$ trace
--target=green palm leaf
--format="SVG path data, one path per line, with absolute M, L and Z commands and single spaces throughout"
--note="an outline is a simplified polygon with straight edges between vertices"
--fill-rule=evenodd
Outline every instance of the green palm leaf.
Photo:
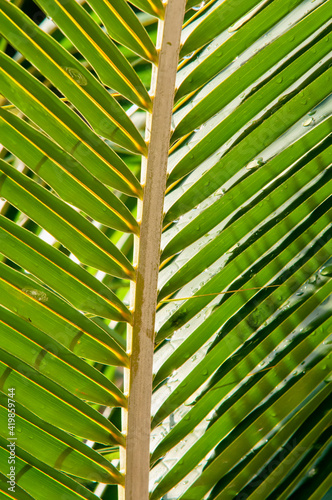
M 96 12 L 102 21 L 110 36 L 142 57 L 154 62 L 158 61 L 156 49 L 154 45 L 141 24 L 125 0 L 110 0 L 103 2 L 100 0 L 90 0 L 90 5 Z M 161 6 L 160 2 L 156 2 L 156 9 L 154 10 L 155 14 Z M 155 4 L 155 2 L 147 2 L 147 4 Z
M 68 476 L 45 464 L 28 453 L 16 447 L 16 455 L 17 453 L 16 466 L 17 473 L 16 475 L 19 479 L 24 492 L 30 489 L 34 499 L 38 500 L 47 497 L 54 500 L 62 495 L 66 495 L 68 499 L 73 500 L 82 499 L 95 500 L 96 497 L 88 490 L 75 481 L 69 478 Z M 0 437 L 0 467 L 4 468 L 8 463 L 9 452 L 6 440 Z M 30 496 L 21 496 L 22 500 L 28 499 Z
M 131 315 L 120 299 L 107 287 L 79 266 L 66 257 L 62 253 L 38 238 L 33 234 L 1 216 L 0 221 L 1 246 L 2 254 L 8 257 L 43 281 L 54 290 L 64 297 L 78 309 L 96 315 L 121 321 L 124 317 L 131 321 Z
M 141 194 L 142 190 L 138 181 L 122 160 L 95 134 L 91 130 L 84 122 L 59 99 L 43 85 L 42 85 L 27 72 L 3 54 L 0 54 L 2 71 L 1 86 L 1 92 L 25 114 L 57 142 L 63 148 L 86 167 L 89 171 L 103 182 L 130 195 Z
M 57 428 L 48 424 L 19 404 L 17 405 L 20 415 L 17 419 L 17 424 L 21 434 L 20 446 L 32 454 L 36 455 L 46 463 L 58 469 L 86 479 L 109 482 L 114 482 L 114 479 L 121 483 L 121 477 L 117 470 L 96 452 L 83 445 L 80 441 L 76 440 Z M 7 401 L 6 395 L 0 394 L 1 405 L 0 410 L 1 414 L 0 419 L 5 423 L 8 412 L 6 405 Z M 35 437 L 31 440 L 31 434 Z
M 4 349 L 8 352 L 19 357 L 55 381 L 61 380 L 61 385 L 82 398 L 101 404 L 105 402 L 111 405 L 127 404 L 121 392 L 114 384 L 92 367 L 83 362 L 83 360 L 71 353 L 57 341 L 53 340 L 46 334 L 31 325 L 26 325 L 25 320 L 1 307 L 1 329 Z
M 8 491 L 8 482 L 7 484 L 8 479 L 5 475 L 1 474 L 0 475 L 0 491 L 3 497 L 4 498 L 8 499 L 25 500 L 32 500 L 33 497 L 32 497 L 25 491 L 20 487 L 19 486 L 15 487 L 15 491 L 11 492 Z
M 1 64 L 0 239 L 0 490 L 2 498 L 147 500 L 306 499 L 322 500 L 330 489 L 331 351 L 332 234 L 330 0 L 305 1 L 181 0 L 84 1 L 38 0 L 38 5 L 48 18 L 41 22 L 22 5 L 0 0 Z M 15 448 L 15 489 L 8 489 L 9 445 Z
M 34 64 L 50 79 L 79 110 L 83 108 L 92 110 L 86 118 L 91 122 L 98 133 L 136 152 L 144 153 L 146 149 L 144 142 L 140 135 L 122 109 L 111 96 L 81 64 L 51 38 L 38 29 L 30 20 L 11 4 L 4 0 L 1 4 L 1 21 L 4 36 Z
M 107 36 L 78 3 L 73 3 L 69 4 L 63 0 L 59 2 L 55 1 L 41 1 L 40 5 L 46 12 L 53 16 L 53 19 L 77 48 L 81 52 L 94 68 L 102 82 L 107 86 L 116 90 L 133 102 L 146 109 L 151 110 L 152 107 L 151 100 L 145 88 L 132 67 L 126 60 L 116 45 L 112 44 Z M 142 43 L 148 39 L 142 39 Z M 85 31 L 82 34 L 83 26 Z M 137 23 L 140 28 L 141 24 Z
M 24 121 L 19 119 L 11 113 L 1 110 L 0 123 L 3 140 L 3 146 L 10 151 L 15 150 L 15 144 L 20 143 L 22 147 L 20 157 L 25 159 L 26 164 L 59 194 L 64 200 L 73 205 L 80 203 L 79 209 L 83 210 L 93 218 L 106 225 L 122 231 L 134 232 L 138 233 L 138 224 L 130 212 L 119 199 L 94 177 L 83 169 L 79 163 L 66 154 L 51 141 L 32 127 L 28 126 Z
M 30 322 L 42 330 L 46 330 L 47 334 L 56 339 L 79 355 L 101 362 L 126 366 L 128 362 L 128 357 L 122 348 L 98 326 L 50 290 L 38 284 L 33 280 L 24 275 L 1 263 L 1 275 L 2 285 L 1 304 Z M 18 312 L 17 302 L 21 304 Z

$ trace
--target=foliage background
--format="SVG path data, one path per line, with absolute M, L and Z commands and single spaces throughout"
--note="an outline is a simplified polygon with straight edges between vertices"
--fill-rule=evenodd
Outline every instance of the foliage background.
M 309 498 L 321 485 L 329 482 L 330 428 L 329 371 L 331 320 L 330 278 L 331 272 L 330 120 L 329 80 L 318 86 L 319 77 L 329 70 L 329 55 L 317 56 L 317 66 L 309 67 L 305 78 L 292 76 L 297 60 L 310 49 L 314 58 L 316 44 L 328 36 L 330 27 L 326 25 L 303 50 L 289 58 L 256 87 L 238 96 L 237 106 L 226 108 L 230 115 L 229 121 L 216 107 L 216 116 L 210 115 L 208 125 L 187 123 L 174 134 L 173 140 L 181 139 L 170 158 L 170 166 L 175 167 L 169 179 L 160 281 L 160 301 L 164 299 L 236 290 L 247 291 L 181 302 L 160 303 L 157 316 L 156 376 L 153 403 L 154 419 L 152 437 L 154 451 L 151 481 L 157 485 L 169 470 L 170 485 L 178 478 L 191 483 L 214 462 L 218 471 L 224 461 L 223 451 L 243 432 L 250 445 L 248 453 L 235 460 L 235 464 L 218 480 L 206 473 L 207 483 L 211 480 L 209 498 L 250 498 L 260 486 L 263 497 L 273 483 L 275 489 L 269 498 Z M 17 224 L 40 236 L 77 262 L 74 255 L 22 212 L 6 201 L 1 200 L 1 213 Z M 324 371 L 323 381 L 301 400 L 293 413 L 290 408 L 297 392 L 289 390 L 312 370 L 311 376 Z M 249 464 L 257 456 L 258 464 L 265 444 L 279 438 L 276 429 L 286 426 L 290 422 L 283 444 L 283 453 L 271 454 L 253 474 Z M 91 274 L 95 274 L 128 305 L 129 282 L 84 265 Z M 120 232 L 100 224 L 100 229 L 131 261 L 133 253 L 133 234 Z M 190 448 L 192 436 L 197 440 L 200 462 L 188 480 L 176 458 Z M 123 46 L 124 53 L 148 88 L 151 76 L 151 65 Z M 2 48 L 61 97 L 60 92 L 10 46 L 2 40 Z M 112 335 L 124 347 L 126 325 L 122 322 L 108 321 L 100 316 L 93 319 L 106 329 L 110 326 Z M 1 157 L 52 192 L 52 188 L 4 148 Z M 117 499 L 117 486 L 103 486 L 81 479 L 82 483 L 105 499 Z M 110 143 L 138 178 L 140 170 L 140 157 Z M 122 368 L 90 362 L 102 373 L 122 388 Z M 33 2 L 24 0 L 19 6 L 37 25 L 48 19 Z M 129 101 L 117 95 L 118 102 L 130 113 L 136 126 L 143 133 L 145 121 L 143 112 L 131 107 Z M 207 173 L 219 153 L 216 143 L 223 153 L 231 151 L 232 161 L 222 170 Z M 117 428 L 121 428 L 120 409 L 94 404 Z M 267 154 L 264 148 L 264 137 L 254 133 L 256 128 L 271 117 L 266 133 L 276 138 Z M 240 493 L 232 493 L 232 480 L 246 470 L 252 479 Z M 205 454 L 199 448 L 203 435 L 219 421 L 220 425 Z M 156 21 L 134 8 L 155 43 L 156 37 Z M 264 404 L 259 398 L 250 407 L 251 387 L 263 391 L 265 381 L 271 390 Z M 200 49 L 194 54 L 186 53 L 179 68 L 195 66 L 201 55 Z M 266 165 L 278 172 L 278 161 L 285 166 L 284 174 L 264 177 L 259 170 Z M 136 217 L 136 199 L 119 192 L 115 192 Z M 94 447 L 117 464 L 118 451 L 98 444 Z M 82 58 L 60 31 L 55 30 L 52 35 L 75 55 Z M 187 435 L 183 428 L 190 419 L 190 410 L 196 408 L 195 433 Z M 279 422 L 274 429 L 258 438 L 265 417 Z M 173 126 L 177 125 L 187 111 L 185 102 L 177 106 Z M 211 88 L 207 84 L 200 93 L 195 90 L 190 105 L 198 103 Z M 267 100 L 266 109 L 255 122 L 251 119 L 260 108 L 257 95 Z M 202 179 L 192 200 L 185 193 L 202 175 Z M 227 200 L 228 212 L 217 212 L 215 203 L 220 199 Z M 3 255 L 2 263 L 21 272 L 20 266 Z M 311 430 L 313 434 L 312 443 L 306 447 L 300 443 Z M 238 168 L 241 157 L 249 157 L 252 147 L 254 159 Z M 221 441 L 221 428 L 227 429 L 228 414 L 234 420 Z M 284 494 L 294 478 L 298 478 L 297 489 Z M 301 142 L 303 131 L 307 133 L 298 152 L 290 145 Z M 282 127 L 272 117 L 282 109 Z M 183 152 L 186 146 L 192 151 L 197 146 L 203 149 L 186 156 Z M 293 467 L 288 471 L 289 462 L 283 462 L 288 455 L 293 455 Z M 200 373 L 205 383 L 190 384 L 190 379 L 198 380 Z M 169 496 L 163 498 L 180 498 L 181 488 Z M 217 129 L 205 140 L 206 127 Z M 281 479 L 270 479 L 279 466 Z M 311 84 L 314 91 L 308 96 L 303 89 Z M 195 221 L 198 233 L 193 234 L 190 218 Z M 204 414 L 206 401 L 211 405 L 211 412 Z M 194 447 L 187 459 L 190 463 L 196 452 Z M 262 414 L 260 428 L 255 427 L 256 420 Z M 238 383 L 234 396 L 228 389 Z M 302 411 L 303 421 L 293 423 Z M 184 343 L 184 331 L 192 343 Z M 242 78 L 252 83 L 250 73 Z M 191 266 L 189 273 L 184 268 L 189 261 Z M 166 452 L 166 461 L 157 462 Z M 227 272 L 218 277 L 223 266 Z M 189 357 L 194 367 L 187 367 Z M 278 85 L 288 91 L 277 91 Z M 243 148 L 235 148 L 242 140 Z M 255 183 L 262 187 L 255 192 Z M 188 18 L 198 10 L 187 13 Z

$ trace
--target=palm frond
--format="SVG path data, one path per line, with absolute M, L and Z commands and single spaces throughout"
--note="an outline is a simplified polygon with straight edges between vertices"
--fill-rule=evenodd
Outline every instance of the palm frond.
M 330 2 L 326 0 L 212 0 L 205 2 L 178 0 L 92 0 L 86 1 L 38 0 L 39 16 L 27 14 L 26 4 L 0 0 L 1 52 L 0 252 L 0 496 L 21 500 L 70 499 L 156 500 L 293 499 L 321 500 L 330 488 L 331 350 L 332 235 Z M 15 489 L 7 488 L 11 447 L 15 448 Z

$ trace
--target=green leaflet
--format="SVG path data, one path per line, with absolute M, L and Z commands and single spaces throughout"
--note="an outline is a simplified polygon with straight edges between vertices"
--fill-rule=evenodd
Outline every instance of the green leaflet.
M 292 51 L 296 48 L 328 20 L 330 16 L 328 3 L 323 4 L 279 37 L 263 48 L 225 79 L 212 87 L 208 85 L 201 90 L 198 95 L 194 97 L 188 105 L 183 107 L 178 114 L 181 118 L 172 135 L 172 142 L 199 127 L 203 123 L 223 108 L 270 68 L 284 58 L 289 57 Z M 289 80 L 293 76 L 287 74 L 291 71 L 292 63 L 274 77 L 280 94 L 283 88 L 288 88 L 283 72 Z M 296 67 L 303 60 L 309 59 L 313 67 L 316 53 L 309 49 L 307 56 L 303 55 L 294 61 Z M 263 109 L 261 98 L 262 92 L 258 91 L 254 98 L 258 109 Z M 324 54 L 324 44 L 315 44 L 316 49 L 323 51 L 318 56 L 318 61 Z M 328 43 L 326 39 L 325 46 L 328 51 Z M 268 76 L 268 84 L 273 77 Z M 179 120 L 175 112 L 175 121 Z M 267 90 L 269 85 L 263 87 Z M 274 100 L 271 96 L 270 101 Z
M 331 409 L 328 404 L 329 397 L 331 390 L 330 383 L 311 401 L 291 420 L 290 425 L 286 424 L 285 426 L 289 433 L 294 434 L 294 430 L 296 430 L 296 440 L 294 440 L 297 445 L 292 447 L 289 442 L 285 442 L 290 452 L 286 457 L 287 463 L 287 467 L 285 467 L 286 463 L 282 463 L 267 477 L 270 490 L 275 489 L 283 483 L 295 483 L 288 478 L 284 480 L 289 474 L 289 468 L 299 469 L 297 466 L 299 462 L 299 455 L 303 449 L 319 449 L 318 455 L 321 451 L 321 447 L 317 446 L 317 442 L 322 435 L 324 436 L 329 429 L 329 421 L 331 418 Z M 299 472 L 296 478 L 295 484 L 291 484 L 291 489 L 300 481 L 304 474 L 310 473 L 310 465 L 303 467 L 303 460 Z M 259 495 L 267 486 L 267 479 L 250 496 L 251 500 L 254 498 L 259 499 Z M 327 401 L 323 401 L 316 411 L 305 419 L 305 417 L 311 409 L 316 400 L 323 399 L 324 395 Z M 317 486 L 316 498 L 323 498 L 324 494 L 328 491 L 329 487 L 325 484 L 325 491 L 323 482 L 321 492 Z M 238 478 L 234 485 L 236 489 L 240 488 L 243 481 L 243 473 L 242 477 Z M 263 449 L 260 453 L 260 460 L 264 459 L 269 449 Z M 227 489 L 233 488 L 233 484 L 230 484 Z M 223 493 L 216 498 L 220 500 Z M 301 424 L 297 430 L 298 421 Z M 277 434 L 276 439 L 282 437 Z M 258 463 L 252 463 L 253 467 Z M 275 447 L 274 443 L 270 443 Z
M 230 0 L 226 1 L 222 0 L 221 1 L 213 3 L 210 9 L 204 5 L 190 20 L 189 26 L 183 30 L 183 36 L 184 42 L 181 49 L 180 58 L 196 50 L 212 40 L 245 14 L 258 3 L 258 0 Z M 208 10 L 202 14 L 204 7 Z
M 300 289 L 307 280 L 311 279 L 314 270 L 319 270 L 329 257 L 332 249 L 331 239 L 332 235 L 329 229 L 329 218 L 332 210 L 315 222 L 295 240 L 293 245 L 278 253 L 269 265 L 259 271 L 257 275 L 242 285 L 244 290 L 240 293 L 228 294 L 223 298 L 221 294 L 219 302 L 226 303 L 227 307 L 214 306 L 211 313 L 201 325 L 194 320 L 184 327 L 190 334 L 175 351 L 164 362 L 154 377 L 154 383 L 155 387 L 175 370 L 181 366 L 203 346 L 213 335 L 217 333 L 216 342 L 222 350 L 218 362 L 221 363 L 225 356 L 240 348 L 242 343 L 247 342 L 250 336 L 262 325 L 284 304 Z M 276 263 L 276 259 L 283 264 L 285 270 L 276 277 L 272 274 Z M 268 289 L 263 287 L 270 279 L 272 284 L 280 282 L 283 286 Z M 226 337 L 227 349 L 221 341 L 222 336 L 232 331 L 232 338 Z M 304 249 L 302 257 L 296 254 L 296 245 L 301 245 Z M 301 300 L 306 301 L 308 297 L 304 297 L 294 302 L 294 308 L 301 305 Z M 259 281 L 263 288 L 259 291 L 253 288 Z M 287 263 L 294 261 L 290 272 L 287 267 Z M 311 235 L 316 235 L 310 248 L 310 239 Z M 259 314 L 257 319 L 257 305 L 259 309 Z M 206 403 L 205 409 L 209 407 Z
M 97 133 L 119 144 L 125 148 L 137 153 L 146 153 L 146 146 L 141 136 L 124 111 L 111 96 L 87 70 L 72 56 L 50 37 L 36 26 L 30 19 L 12 4 L 4 0 L 0 1 L 0 14 L 2 34 L 13 46 L 28 58 L 75 106 L 78 110 L 82 110 L 86 118 L 91 124 Z
M 186 10 L 188 10 L 192 8 L 201 4 L 201 3 L 203 3 L 198 0 L 187 0 L 186 5 Z
M 116 386 L 97 370 L 46 334 L 36 328 L 30 323 L 22 319 L 19 315 L 15 314 L 0 306 L 1 319 L 0 324 L 2 347 L 9 353 L 27 363 L 81 399 L 101 404 L 107 404 L 111 406 L 126 406 L 127 402 L 121 391 Z
M 226 173 L 228 178 L 251 161 L 265 148 L 272 143 L 309 111 L 329 94 L 331 73 L 332 69 L 327 70 L 283 105 L 256 127 L 212 166 L 197 182 L 175 201 L 168 211 L 164 220 L 165 224 L 173 220 L 198 204 L 222 185 Z M 191 155 L 187 155 L 175 165 L 168 179 L 170 183 L 186 174 L 210 155 L 218 147 L 211 142 L 204 150 L 198 146 L 199 154 L 195 155 L 193 150 Z M 227 166 L 226 171 L 222 166 Z
M 1 390 L 6 393 L 10 387 L 15 387 L 15 400 L 33 412 L 38 414 L 42 419 L 50 423 L 54 422 L 55 415 L 58 427 L 77 436 L 84 437 L 105 444 L 117 444 L 124 445 L 125 439 L 118 429 L 95 409 L 48 378 L 23 361 L 8 353 L 4 349 L 0 349 L 0 366 Z
M 0 91 L 16 106 L 34 122 L 38 124 L 49 136 L 90 171 L 96 177 L 102 182 L 132 196 L 142 196 L 142 189 L 137 179 L 121 159 L 89 127 L 86 123 L 82 120 L 63 102 L 52 92 L 6 55 L 0 52 L 1 66 Z
M 16 446 L 15 450 L 16 454 L 16 474 L 17 486 L 22 489 L 31 494 L 34 500 L 45 500 L 46 497 L 50 500 L 57 500 L 65 495 L 67 500 L 95 500 L 98 498 L 81 485 L 66 475 L 44 464 L 39 460 Z M 8 442 L 4 438 L 0 437 L 0 469 L 3 474 L 7 474 L 8 466 L 9 449 L 7 447 Z M 31 497 L 22 497 L 22 500 L 27 500 Z
M 1 253 L 37 277 L 70 302 L 78 309 L 95 315 L 120 321 L 124 320 L 131 321 L 131 316 L 128 310 L 113 292 L 90 274 L 62 253 L 33 234 L 0 215 L 0 231 Z
M 156 459 L 160 454 L 164 454 L 189 433 L 197 425 L 203 420 L 214 407 L 218 406 L 223 397 L 232 389 L 236 388 L 238 392 L 237 396 L 240 397 L 246 394 L 247 390 L 255 384 L 257 384 L 256 389 L 256 398 L 258 395 L 259 380 L 264 376 L 264 370 L 255 374 L 248 374 L 248 368 L 245 372 L 243 363 L 240 367 L 245 373 L 246 384 L 240 384 L 241 380 L 239 376 L 235 375 L 235 370 L 230 372 L 226 376 L 222 378 L 201 398 L 199 402 L 189 410 L 184 420 L 180 421 L 156 449 L 152 457 L 152 461 Z M 286 357 L 283 361 L 284 366 L 290 359 Z M 328 394 L 331 390 L 331 387 L 327 386 Z M 268 369 L 273 370 L 273 366 Z
M 161 0 L 132 0 L 131 3 L 143 11 L 159 18 L 162 19 L 164 18 L 164 11 L 165 9 L 163 4 Z
M 158 57 L 156 49 L 145 29 L 125 0 L 106 0 L 90 0 L 88 2 L 95 11 L 105 26 L 109 35 L 114 39 L 143 58 L 156 63 L 158 62 Z M 155 7 L 154 14 L 162 15 L 163 8 L 159 9 L 160 2 L 147 0 L 144 4 L 149 4 Z
M 15 432 L 19 437 L 19 446 L 27 452 L 33 455 L 44 463 L 64 472 L 89 480 L 107 483 L 123 483 L 123 476 L 116 470 L 114 466 L 95 451 L 89 447 L 53 425 L 48 424 L 20 404 L 15 401 Z M 6 394 L 0 392 L 0 433 L 4 439 L 8 436 L 4 431 L 8 423 L 8 398 Z
M 140 79 L 137 74 L 117 47 L 107 36 L 80 4 L 76 2 L 69 2 L 65 0 L 39 0 L 39 4 L 45 12 L 52 16 L 53 20 L 59 27 L 63 31 L 96 71 L 101 81 L 107 86 L 119 92 L 131 101 L 144 109 L 151 111 L 152 107 L 151 99 Z
M 204 53 L 196 58 L 193 69 L 188 75 L 186 70 L 186 75 L 179 87 L 176 94 L 176 101 L 192 91 L 196 90 L 206 83 L 223 69 L 249 46 L 263 35 L 302 1 L 300 0 L 291 0 L 286 4 L 281 0 L 275 0 L 230 37 L 224 42 L 222 38 L 213 42 L 214 51 L 204 58 Z
M 10 493 L 8 488 L 12 486 L 6 481 L 10 480 L 9 477 L 4 475 L 5 474 L 0 473 L 0 491 L 4 499 L 26 500 L 32 500 L 34 499 L 30 495 L 14 482 L 15 486 L 14 491 L 10 490 Z
M 262 436 L 265 436 L 273 428 L 275 424 L 284 418 L 295 408 L 300 409 L 301 405 L 307 394 L 312 392 L 323 382 L 326 375 L 331 367 L 328 359 L 324 359 L 304 375 L 299 377 L 298 381 L 282 394 L 279 399 L 271 404 L 270 412 L 274 415 L 274 419 L 269 418 L 268 414 L 264 413 L 247 428 L 242 436 L 238 438 L 246 443 L 245 452 L 235 439 L 227 451 L 228 456 L 232 453 L 231 459 L 234 464 L 257 443 L 257 429 L 262 427 Z M 151 496 L 153 500 L 158 499 L 176 484 L 191 470 L 193 463 L 197 464 L 221 439 L 234 425 L 247 415 L 247 407 L 241 400 L 237 402 L 237 406 L 242 407 L 242 415 L 238 411 L 236 423 L 227 412 L 224 417 L 217 420 L 178 462 L 166 476 L 161 480 Z M 229 463 L 222 454 L 202 473 L 194 484 L 181 498 L 197 500 L 203 497 L 210 488 L 210 484 L 220 478 L 220 467 L 228 471 Z M 269 379 L 273 382 L 272 388 L 276 385 L 275 378 L 279 381 L 286 375 L 290 374 L 290 366 L 282 372 L 283 360 L 277 366 L 266 374 L 261 380 L 259 385 L 266 388 L 268 395 L 271 390 Z M 255 386 L 251 392 L 256 394 L 261 400 L 260 391 Z M 298 351 L 303 347 L 300 343 Z M 226 428 L 226 421 L 230 422 Z
M 59 194 L 62 199 L 79 208 L 96 220 L 106 225 L 121 231 L 139 233 L 138 224 L 128 209 L 116 196 L 69 155 L 62 150 L 50 140 L 31 126 L 8 111 L 0 110 L 0 128 L 3 146 L 25 162 L 27 166 L 37 174 Z
M 235 241 L 240 242 L 248 233 L 253 232 L 259 228 L 258 234 L 265 232 L 263 224 L 267 226 L 274 224 L 273 220 L 266 222 L 271 212 L 268 200 L 255 205 L 243 215 L 218 234 L 216 233 L 207 244 L 202 244 L 200 249 L 196 251 L 193 258 L 188 257 L 188 261 L 163 285 L 159 295 L 161 300 L 186 284 L 218 259 L 231 250 Z M 316 185 L 319 194 L 319 186 L 326 182 L 323 198 L 329 194 L 327 190 L 331 185 L 332 172 L 329 168 L 332 147 L 325 150 L 284 182 L 280 178 L 277 188 L 266 194 L 267 198 L 273 197 L 275 209 L 279 213 L 274 220 L 280 222 L 297 204 L 301 205 L 304 201 L 303 194 L 307 190 L 308 199 L 312 192 L 312 183 Z M 287 201 L 294 196 L 292 208 L 287 208 Z M 300 192 L 298 186 L 302 187 L 303 192 Z M 307 209 L 303 207 L 304 213 L 307 213 Z M 181 260 L 184 261 L 184 255 L 181 255 Z
M 250 275 L 251 264 L 256 263 L 251 273 L 255 274 L 267 264 L 267 254 L 279 253 L 294 240 L 298 237 L 300 231 L 306 229 L 321 216 L 330 212 L 332 200 L 330 196 L 331 186 L 331 180 L 325 184 L 324 173 L 321 178 L 322 187 L 318 187 L 320 183 L 311 185 L 307 192 L 303 190 L 302 195 L 295 201 L 294 205 L 286 206 L 277 212 L 274 220 L 268 221 L 260 236 L 258 229 L 246 238 L 240 246 L 228 254 L 223 265 L 218 261 L 209 274 L 207 279 L 193 289 L 189 285 L 192 297 L 199 295 L 193 300 L 181 301 L 181 305 L 169 317 L 157 334 L 156 341 L 158 342 L 169 335 L 173 331 L 187 322 L 213 299 L 213 293 L 218 293 L 227 289 L 238 276 L 238 270 L 241 269 L 241 278 L 237 281 L 235 286 L 231 286 L 229 292 L 233 289 L 237 290 L 242 288 L 241 284 L 247 280 Z M 306 195 L 311 202 L 317 201 L 318 207 L 312 212 L 306 204 Z M 294 230 L 288 234 L 290 226 Z M 262 283 L 257 282 L 260 288 Z M 317 198 L 315 191 L 317 187 Z M 254 236 L 250 241 L 250 236 Z M 331 175 L 331 169 L 328 174 Z
M 194 211 L 198 214 L 192 219 L 186 216 L 186 223 L 184 227 L 170 238 L 164 248 L 161 257 L 162 261 L 177 253 L 181 250 L 200 238 L 233 212 L 240 210 L 254 195 L 258 201 L 267 194 L 271 190 L 265 187 L 285 171 L 285 178 L 289 178 L 294 169 L 286 170 L 293 162 L 297 162 L 301 156 L 305 156 L 307 152 L 326 137 L 330 133 L 332 125 L 332 119 L 328 118 L 311 130 L 267 162 L 268 168 L 258 168 L 253 170 L 250 177 L 244 177 L 239 184 L 236 197 L 233 196 L 234 192 L 230 190 L 224 193 L 223 196 L 212 194 L 212 204 L 206 208 L 198 209 Z
M 312 397 L 315 392 L 324 388 L 325 384 L 324 380 L 327 374 L 327 370 L 331 368 L 329 360 L 324 359 L 305 374 L 298 376 L 300 380 L 275 402 L 271 404 L 269 411 L 262 415 L 246 429 L 242 436 L 237 439 L 227 451 L 231 456 L 231 465 L 235 462 L 239 456 L 239 451 L 242 456 L 244 450 L 240 450 L 239 441 L 244 438 L 246 443 L 245 451 L 249 451 L 255 442 L 255 431 L 262 429 L 262 433 L 266 435 L 272 430 L 277 419 L 281 421 L 289 415 L 294 407 L 299 411 L 308 394 Z M 202 492 L 207 489 L 206 479 L 212 480 L 213 477 L 220 477 L 220 466 L 225 457 L 225 455 L 219 457 L 194 484 L 192 488 L 193 491 L 188 490 L 181 498 L 186 499 L 193 498 L 197 500 L 201 498 Z M 267 383 L 273 379 L 274 374 L 270 372 L 267 377 Z M 218 428 L 223 424 L 221 420 L 211 434 L 218 432 Z M 327 426 L 328 416 L 323 425 Z M 207 440 L 211 436 L 206 436 Z
M 0 298 L 1 304 L 22 318 L 43 331 L 79 356 L 94 360 L 104 364 L 111 364 L 123 366 L 128 366 L 128 357 L 122 347 L 102 329 L 66 302 L 61 299 L 47 288 L 41 286 L 24 274 L 16 271 L 7 265 L 0 263 L 0 287 L 2 291 Z
M 0 168 L 2 174 L 0 178 L 0 194 L 14 205 L 19 205 L 20 209 L 70 249 L 82 262 L 123 278 L 134 278 L 134 272 L 130 263 L 116 247 L 95 227 L 82 216 L 50 192 L 16 170 L 1 159 Z
M 265 358 L 276 345 L 284 339 L 285 334 L 288 330 L 283 323 L 279 326 L 276 320 L 273 328 L 277 328 L 264 343 L 265 338 L 271 329 L 271 325 L 264 330 L 257 325 L 258 331 L 254 342 L 248 341 L 250 334 L 240 338 L 235 338 L 235 331 L 230 332 L 230 336 L 220 341 L 210 349 L 201 362 L 192 369 L 190 375 L 183 380 L 157 411 L 153 419 L 153 427 L 157 424 L 188 399 L 222 364 L 228 357 L 232 357 L 238 349 L 233 364 L 236 365 L 244 359 L 243 364 L 236 367 L 237 379 L 232 374 L 223 381 L 221 397 L 225 396 L 232 382 L 242 378 L 247 371 L 255 367 L 255 360 Z M 321 281 L 311 291 L 309 286 L 303 286 L 303 298 L 290 297 L 288 303 L 292 305 L 292 312 L 298 309 L 294 316 L 297 320 L 298 324 L 305 323 L 305 319 L 311 312 L 315 312 L 315 307 L 326 299 L 331 292 L 332 286 L 331 280 L 322 276 Z M 196 408 L 196 411 L 207 412 L 212 409 L 206 401 Z M 328 303 L 325 312 L 321 312 L 318 323 L 325 321 L 329 317 Z M 283 310 L 279 311 L 281 324 L 287 313 L 287 302 Z M 303 333 L 310 333 L 313 328 L 302 328 Z M 255 345 L 263 340 L 262 344 L 255 350 Z M 213 320 L 222 315 L 222 310 Z M 214 393 L 211 397 L 217 398 L 218 394 Z M 224 375 L 228 374 L 226 365 Z M 228 370 L 230 366 L 230 360 L 228 360 Z M 324 329 L 325 334 L 329 330 Z M 248 359 L 246 356 L 249 351 Z

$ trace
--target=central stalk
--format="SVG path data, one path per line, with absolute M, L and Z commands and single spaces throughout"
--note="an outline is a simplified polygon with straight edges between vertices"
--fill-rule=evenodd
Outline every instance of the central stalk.
M 132 287 L 134 310 L 134 324 L 128 330 L 128 351 L 131 356 L 131 367 L 125 375 L 125 390 L 129 395 L 128 413 L 123 412 L 123 429 L 127 436 L 127 446 L 121 457 L 121 465 L 126 475 L 125 494 L 121 496 L 127 500 L 149 500 L 150 443 L 151 415 L 152 377 L 158 278 L 160 258 L 160 246 L 170 138 L 171 132 L 171 123 L 182 26 L 186 0 L 169 0 L 166 9 L 164 21 L 159 21 L 157 49 L 160 49 L 158 67 L 153 68 L 152 79 L 153 113 L 147 117 L 146 140 L 149 145 L 147 158 L 142 161 L 142 184 L 144 188 L 143 202 L 139 202 L 138 215 L 141 219 L 140 237 L 136 240 L 134 262 L 137 267 L 137 277 L 136 286 Z

